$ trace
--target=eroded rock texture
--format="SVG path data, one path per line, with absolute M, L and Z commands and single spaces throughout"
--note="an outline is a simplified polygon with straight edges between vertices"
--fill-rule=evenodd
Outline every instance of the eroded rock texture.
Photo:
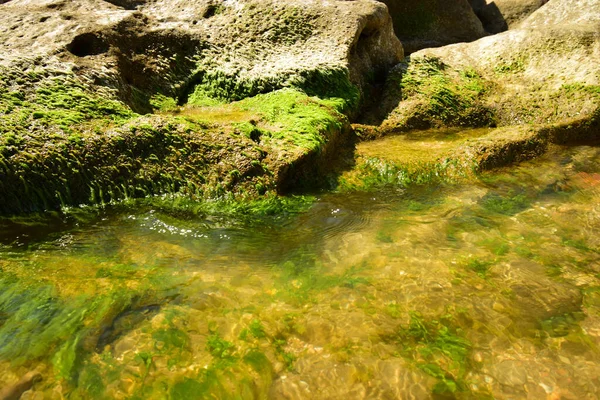
M 374 82 L 383 80 L 389 68 L 403 59 L 402 46 L 393 33 L 392 21 L 384 4 L 371 0 L 350 1 L 164 0 L 154 1 L 132 0 L 12 0 L 0 8 L 0 213 L 15 213 L 57 208 L 61 205 L 95 203 L 168 193 L 185 194 L 196 200 L 230 195 L 253 196 L 301 185 L 320 175 L 314 167 L 326 165 L 349 134 L 347 117 L 357 110 L 363 90 Z M 195 106 L 191 117 L 174 117 L 192 98 Z M 229 104 L 244 99 L 250 100 L 241 104 Z M 247 99 L 264 93 L 266 97 Z M 139 115 L 159 112 L 152 117 Z
M 141 0 L 87 0 L 72 2 L 57 0 L 15 0 L 3 6 L 0 23 L 4 28 L 0 33 L 2 64 L 7 65 L 20 58 L 41 59 L 47 64 L 72 65 L 85 70 L 99 83 L 120 86 L 122 94 L 129 95 L 128 86 L 178 96 L 190 82 L 205 83 L 221 96 L 236 99 L 294 84 L 307 84 L 315 75 L 332 70 L 349 70 L 352 82 L 360 86 L 366 85 L 373 76 L 383 74 L 403 57 L 402 45 L 394 36 L 390 17 L 382 3 L 370 0 L 325 2 L 263 1 L 166 0 L 149 2 Z

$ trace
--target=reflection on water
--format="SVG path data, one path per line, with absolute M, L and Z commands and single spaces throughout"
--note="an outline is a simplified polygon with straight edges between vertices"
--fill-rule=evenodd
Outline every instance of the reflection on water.
M 520 398 L 543 399 L 595 398 L 600 392 L 600 149 L 587 147 L 562 149 L 541 159 L 461 184 L 323 195 L 308 212 L 287 221 L 246 226 L 215 224 L 208 220 L 183 220 L 155 211 L 108 214 L 84 223 L 70 223 L 55 229 L 23 228 L 3 232 L 0 265 L 0 386 L 12 386 L 38 371 L 41 376 L 21 398 L 134 398 L 147 399 L 244 398 L 303 399 L 374 398 Z

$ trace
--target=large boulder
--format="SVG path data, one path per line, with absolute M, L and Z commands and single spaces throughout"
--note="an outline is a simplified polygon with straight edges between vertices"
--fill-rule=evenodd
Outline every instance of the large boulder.
M 480 38 L 486 35 L 481 23 L 467 0 L 446 1 L 442 0 L 380 0 L 387 5 L 394 22 L 394 28 L 407 53 L 411 53 L 427 47 L 437 47 L 460 42 L 469 42 Z
M 419 51 L 411 56 L 409 61 L 396 68 L 389 80 L 384 104 L 390 111 L 383 124 L 384 129 L 397 131 L 434 126 L 530 125 L 540 127 L 554 141 L 587 137 L 598 137 L 600 95 L 600 0 L 551 0 L 522 23 L 519 28 L 481 39 L 475 42 Z
M 403 48 L 393 32 L 392 21 L 385 5 L 373 0 L 343 1 L 239 0 L 80 0 L 13 0 L 0 5 L 0 214 L 55 208 L 62 205 L 102 202 L 167 193 L 183 194 L 196 199 L 237 195 L 243 197 L 281 190 L 303 184 L 321 171 L 350 132 L 346 116 L 358 108 L 361 92 L 403 58 Z
M 365 85 L 371 76 L 383 74 L 403 57 L 401 44 L 394 36 L 391 20 L 384 6 L 373 0 L 322 2 L 269 1 L 169 0 L 154 1 L 134 0 L 88 0 L 73 2 L 54 0 L 14 0 L 3 6 L 0 16 L 0 47 L 3 55 L 0 60 L 3 64 L 22 57 L 43 59 L 46 64 L 53 59 L 63 65 L 72 64 L 90 71 L 89 75 L 118 78 L 120 84 L 131 85 L 143 91 L 156 90 L 168 95 L 179 94 L 189 82 L 205 83 L 216 95 L 236 99 L 290 85 L 310 85 L 310 80 L 327 72 L 342 70 L 349 71 L 352 82 L 359 86 Z
M 495 34 L 517 27 L 519 23 L 543 5 L 548 0 L 469 0 L 473 9 L 482 22 L 484 28 L 488 33 Z

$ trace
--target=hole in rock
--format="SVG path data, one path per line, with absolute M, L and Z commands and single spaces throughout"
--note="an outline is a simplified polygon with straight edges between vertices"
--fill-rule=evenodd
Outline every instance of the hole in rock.
M 221 6 L 214 4 L 209 4 L 205 12 L 203 14 L 203 18 L 210 18 L 218 14 L 222 11 L 222 6 Z
M 119 7 L 121 7 L 128 10 L 133 10 L 137 9 L 137 7 L 146 3 L 146 0 L 104 0 L 107 2 Z
M 67 50 L 76 56 L 81 57 L 103 54 L 109 51 L 109 45 L 102 37 L 95 33 L 85 33 L 80 35 L 79 35 L 67 46 Z

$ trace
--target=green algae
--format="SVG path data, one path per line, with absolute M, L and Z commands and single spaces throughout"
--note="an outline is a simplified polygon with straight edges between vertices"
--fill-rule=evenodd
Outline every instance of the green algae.
M 12 360 L 13 365 L 19 365 L 29 361 L 47 357 L 54 354 L 52 359 L 58 375 L 70 380 L 76 378 L 81 358 L 81 338 L 92 334 L 95 327 L 111 314 L 117 313 L 129 304 L 132 296 L 115 293 L 98 297 L 94 299 L 87 296 L 80 296 L 67 302 L 60 298 L 50 285 L 36 284 L 26 285 L 20 280 L 5 274 L 0 283 L 3 288 L 0 304 L 4 317 L 0 332 L 1 341 L 0 348 L 0 356 Z
M 190 98 L 190 103 L 202 106 L 201 116 L 189 119 L 166 115 L 170 113 L 179 114 L 181 110 L 173 97 L 156 93 L 148 99 L 150 105 L 161 113 L 160 117 L 140 117 L 111 93 L 93 93 L 92 89 L 70 74 L 57 75 L 44 71 L 34 79 L 25 75 L 19 91 L 12 91 L 9 78 L 3 75 L 0 87 L 1 130 L 0 145 L 0 170 L 4 178 L 1 183 L 0 213 L 6 215 L 44 211 L 85 204 L 103 205 L 130 199 L 165 194 L 180 194 L 198 202 L 234 194 L 245 198 L 260 196 L 275 190 L 278 183 L 271 169 L 278 170 L 280 165 L 272 166 L 263 161 L 269 152 L 285 150 L 278 163 L 291 163 L 298 157 L 308 155 L 316 157 L 330 139 L 339 135 L 345 120 L 342 112 L 357 105 L 359 91 L 349 82 L 347 70 L 324 70 L 297 77 L 311 96 L 318 94 L 323 98 L 310 97 L 298 89 L 286 89 L 252 98 L 231 106 L 214 98 L 238 99 L 282 87 L 278 84 L 258 91 L 251 90 L 235 96 L 225 96 L 198 86 Z M 222 162 L 225 148 L 225 168 L 213 168 L 214 162 Z M 239 114 L 239 124 L 229 124 L 233 113 Z M 264 126 L 257 127 L 254 119 L 262 118 Z
M 347 114 L 355 112 L 360 103 L 360 90 L 350 82 L 348 69 L 343 68 L 330 68 L 326 69 L 305 70 L 287 75 L 280 75 L 272 77 L 264 77 L 244 80 L 235 73 L 227 73 L 219 71 L 207 72 L 200 68 L 193 79 L 195 83 L 186 100 L 190 105 L 211 106 L 233 101 L 237 101 L 277 91 L 286 88 L 292 88 L 306 93 L 311 96 L 320 97 L 327 105 Z
M 343 118 L 335 109 L 328 106 L 317 98 L 311 98 L 301 91 L 293 89 L 285 89 L 243 100 L 236 105 L 246 111 L 260 114 L 268 125 L 272 127 L 267 134 L 261 134 L 265 141 L 276 140 L 278 144 L 282 141 L 288 141 L 300 147 L 306 151 L 317 151 L 322 148 L 328 138 L 327 133 L 341 130 Z
M 31 129 L 50 128 L 56 127 L 67 133 L 76 131 L 76 125 L 89 121 L 96 121 L 97 125 L 103 121 L 121 124 L 135 116 L 133 112 L 123 104 L 117 101 L 104 98 L 90 93 L 90 89 L 71 77 L 46 78 L 33 87 L 19 92 L 8 92 L 5 85 L 9 84 L 5 80 L 1 81 L 5 91 L 0 93 L 0 106 L 4 111 L 1 116 L 0 133 L 9 134 L 0 145 L 4 147 L 16 144 L 14 140 L 15 136 L 21 136 L 30 133 Z
M 268 195 L 263 198 L 253 199 L 229 197 L 199 202 L 183 196 L 164 196 L 145 199 L 138 199 L 123 204 L 124 207 L 141 207 L 145 209 L 154 209 L 177 218 L 186 219 L 193 217 L 216 217 L 237 224 L 241 223 L 249 225 L 256 224 L 267 221 L 284 221 L 309 209 L 316 199 L 314 196 L 282 196 Z
M 354 170 L 352 175 L 339 177 L 338 186 L 338 190 L 343 191 L 366 190 L 371 190 L 386 186 L 396 186 L 405 187 L 415 185 L 431 185 L 445 183 L 453 183 L 459 181 L 467 175 L 467 173 L 459 160 L 446 159 L 439 162 L 426 162 L 398 163 L 384 159 L 374 158 L 367 158 L 362 160 L 358 167 Z
M 416 312 L 410 312 L 410 324 L 406 327 L 401 327 L 392 340 L 396 341 L 401 347 L 400 354 L 409 360 L 415 362 L 417 367 L 438 380 L 432 390 L 436 394 L 449 394 L 468 391 L 468 386 L 464 380 L 469 367 L 469 356 L 472 346 L 471 342 L 466 339 L 463 331 L 455 326 L 454 318 L 450 313 L 433 320 L 425 320 L 421 314 Z
M 516 194 L 514 193 L 506 195 L 501 195 L 494 193 L 490 193 L 483 197 L 481 203 L 484 208 L 489 211 L 506 215 L 512 215 L 525 210 L 530 207 L 531 202 L 525 194 Z
M 425 57 L 411 60 L 400 65 L 401 74 L 400 81 L 402 100 L 417 98 L 424 100 L 423 109 L 419 111 L 421 124 L 425 124 L 429 127 L 439 125 L 437 121 L 446 126 L 465 126 L 476 127 L 495 126 L 494 112 L 482 103 L 482 98 L 488 89 L 489 84 L 474 69 L 467 69 L 459 71 L 452 70 L 438 58 L 432 57 Z

